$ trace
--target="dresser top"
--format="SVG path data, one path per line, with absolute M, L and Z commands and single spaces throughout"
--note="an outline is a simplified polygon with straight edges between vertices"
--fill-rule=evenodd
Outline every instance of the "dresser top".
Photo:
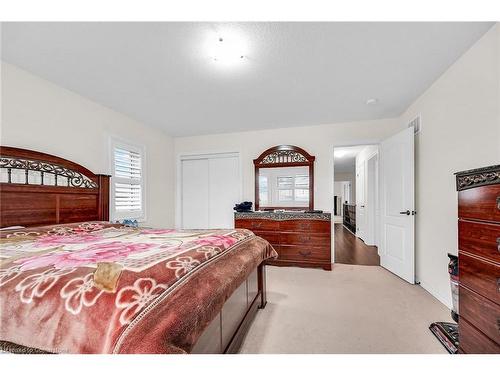
M 457 191 L 459 191 L 486 185 L 500 184 L 500 165 L 491 166 L 482 168 L 468 170 L 455 173 L 456 177 L 456 183 Z
M 259 211 L 255 212 L 235 212 L 235 219 L 261 219 L 276 220 L 280 221 L 285 220 L 316 220 L 331 221 L 331 214 L 327 212 L 321 213 L 290 212 L 292 211 L 283 212 Z

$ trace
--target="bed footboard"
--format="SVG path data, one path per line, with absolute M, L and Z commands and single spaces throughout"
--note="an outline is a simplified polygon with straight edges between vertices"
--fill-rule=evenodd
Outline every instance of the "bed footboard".
M 230 354 L 237 353 L 249 329 L 258 309 L 264 308 L 267 302 L 266 299 L 265 266 L 263 262 L 233 293 L 225 303 L 221 311 L 211 323 L 200 337 L 190 353 L 194 354 Z

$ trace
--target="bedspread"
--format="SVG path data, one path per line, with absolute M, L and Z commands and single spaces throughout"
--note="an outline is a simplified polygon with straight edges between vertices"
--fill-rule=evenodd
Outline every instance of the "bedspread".
M 225 301 L 262 261 L 277 255 L 268 242 L 244 229 L 227 230 L 181 231 L 166 229 L 133 228 L 102 222 L 90 222 L 2 231 L 0 237 L 0 340 L 27 348 L 54 353 L 182 353 L 189 352 L 206 327 L 221 309 Z

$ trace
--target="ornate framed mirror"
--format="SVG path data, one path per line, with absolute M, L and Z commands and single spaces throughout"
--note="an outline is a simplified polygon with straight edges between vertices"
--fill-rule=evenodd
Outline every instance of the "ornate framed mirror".
M 314 206 L 314 164 L 315 158 L 300 147 L 289 145 L 280 145 L 268 149 L 261 154 L 258 158 L 254 160 L 255 172 L 255 210 L 272 210 L 276 209 L 297 210 L 313 210 Z

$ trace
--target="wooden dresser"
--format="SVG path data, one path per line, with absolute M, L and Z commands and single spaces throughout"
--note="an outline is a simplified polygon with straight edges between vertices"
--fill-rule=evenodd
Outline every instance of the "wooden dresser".
M 269 265 L 286 266 L 315 267 L 320 267 L 326 270 L 331 270 L 331 213 L 275 212 L 245 212 L 243 213 L 235 213 L 235 227 L 252 230 L 256 235 L 268 240 L 279 254 L 279 259 L 268 262 Z
M 459 353 L 500 353 L 500 165 L 484 168 L 456 173 L 458 195 L 459 275 Z

